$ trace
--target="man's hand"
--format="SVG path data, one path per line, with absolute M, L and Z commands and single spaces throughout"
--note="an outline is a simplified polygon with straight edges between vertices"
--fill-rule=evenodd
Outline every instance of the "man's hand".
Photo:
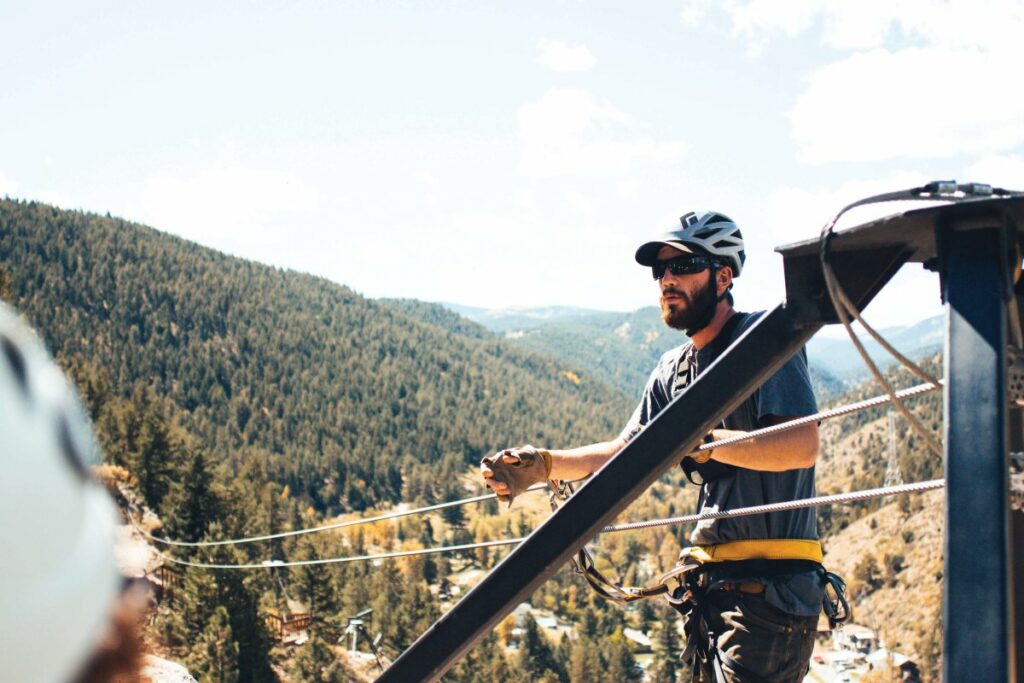
M 552 460 L 550 453 L 546 450 L 527 445 L 512 449 L 506 449 L 481 460 L 481 473 L 485 480 L 486 485 L 494 491 L 500 501 L 505 502 L 510 507 L 513 499 L 534 484 L 548 481 L 551 472 Z
M 698 463 L 703 464 L 710 460 L 714 449 L 699 450 L 699 446 L 715 441 L 714 430 L 711 430 L 704 438 L 701 444 L 700 444 L 684 457 L 692 458 Z

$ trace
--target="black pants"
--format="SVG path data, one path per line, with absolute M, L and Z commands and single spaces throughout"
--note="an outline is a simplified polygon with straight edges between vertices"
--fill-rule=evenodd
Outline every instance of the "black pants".
M 801 683 L 807 673 L 814 644 L 818 618 L 788 614 L 767 603 L 762 595 L 753 595 L 737 591 L 709 590 L 704 595 L 704 603 L 688 617 L 699 621 L 690 632 L 703 641 L 697 650 L 708 655 L 698 655 L 693 680 L 702 683 Z

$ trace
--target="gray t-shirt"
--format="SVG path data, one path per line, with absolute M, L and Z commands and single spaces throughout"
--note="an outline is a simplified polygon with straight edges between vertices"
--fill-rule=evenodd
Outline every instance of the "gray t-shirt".
M 621 434 L 627 442 L 660 413 L 685 386 L 691 378 L 710 365 L 726 348 L 758 319 L 762 313 L 736 313 L 740 317 L 731 334 L 721 334 L 710 344 L 694 353 L 688 343 L 664 354 L 649 379 L 640 402 Z M 808 371 L 805 351 L 796 354 L 722 422 L 726 429 L 748 431 L 770 425 L 770 417 L 792 418 L 814 414 L 817 409 Z M 704 484 L 702 512 L 711 512 L 811 497 L 815 496 L 814 467 L 780 472 L 765 472 L 734 466 L 730 475 Z M 806 509 L 700 522 L 691 534 L 690 541 L 696 545 L 717 544 L 735 540 L 777 538 L 818 539 L 815 508 Z M 782 578 L 750 577 L 767 584 L 765 596 L 769 603 L 791 614 L 817 615 L 821 608 L 822 589 L 816 572 L 806 572 Z M 696 367 L 687 371 L 695 363 Z

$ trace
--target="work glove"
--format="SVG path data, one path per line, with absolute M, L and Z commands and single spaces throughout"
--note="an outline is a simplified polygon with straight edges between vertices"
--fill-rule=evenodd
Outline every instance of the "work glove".
M 499 500 L 506 503 L 509 508 L 514 498 L 534 484 L 547 481 L 550 476 L 552 465 L 551 455 L 547 450 L 535 448 L 529 444 L 516 448 L 503 450 L 483 459 L 480 464 L 490 470 L 494 481 L 505 484 L 508 488 L 507 493 L 496 493 Z
M 735 466 L 711 460 L 713 449 L 701 450 L 695 449 L 682 458 L 680 464 L 688 480 L 692 483 L 699 486 L 733 474 L 736 469 Z M 713 432 L 709 432 L 704 438 L 701 445 L 714 442 L 715 438 Z
M 697 463 L 703 464 L 709 461 L 714 449 L 698 450 L 699 446 L 714 442 L 715 438 L 713 432 L 708 432 L 700 445 L 685 456 L 685 457 L 694 459 Z

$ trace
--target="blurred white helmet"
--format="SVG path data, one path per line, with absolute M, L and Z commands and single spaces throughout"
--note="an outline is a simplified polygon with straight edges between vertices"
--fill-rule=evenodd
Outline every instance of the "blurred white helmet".
M 49 357 L 39 340 L 8 306 L 0 303 L 0 562 L 0 675 L 4 680 L 49 683 L 63 683 L 76 674 L 90 656 L 107 625 L 120 585 L 114 558 L 114 534 L 116 519 L 113 504 L 103 487 L 90 478 L 88 467 L 99 460 L 87 418 L 67 380 Z

